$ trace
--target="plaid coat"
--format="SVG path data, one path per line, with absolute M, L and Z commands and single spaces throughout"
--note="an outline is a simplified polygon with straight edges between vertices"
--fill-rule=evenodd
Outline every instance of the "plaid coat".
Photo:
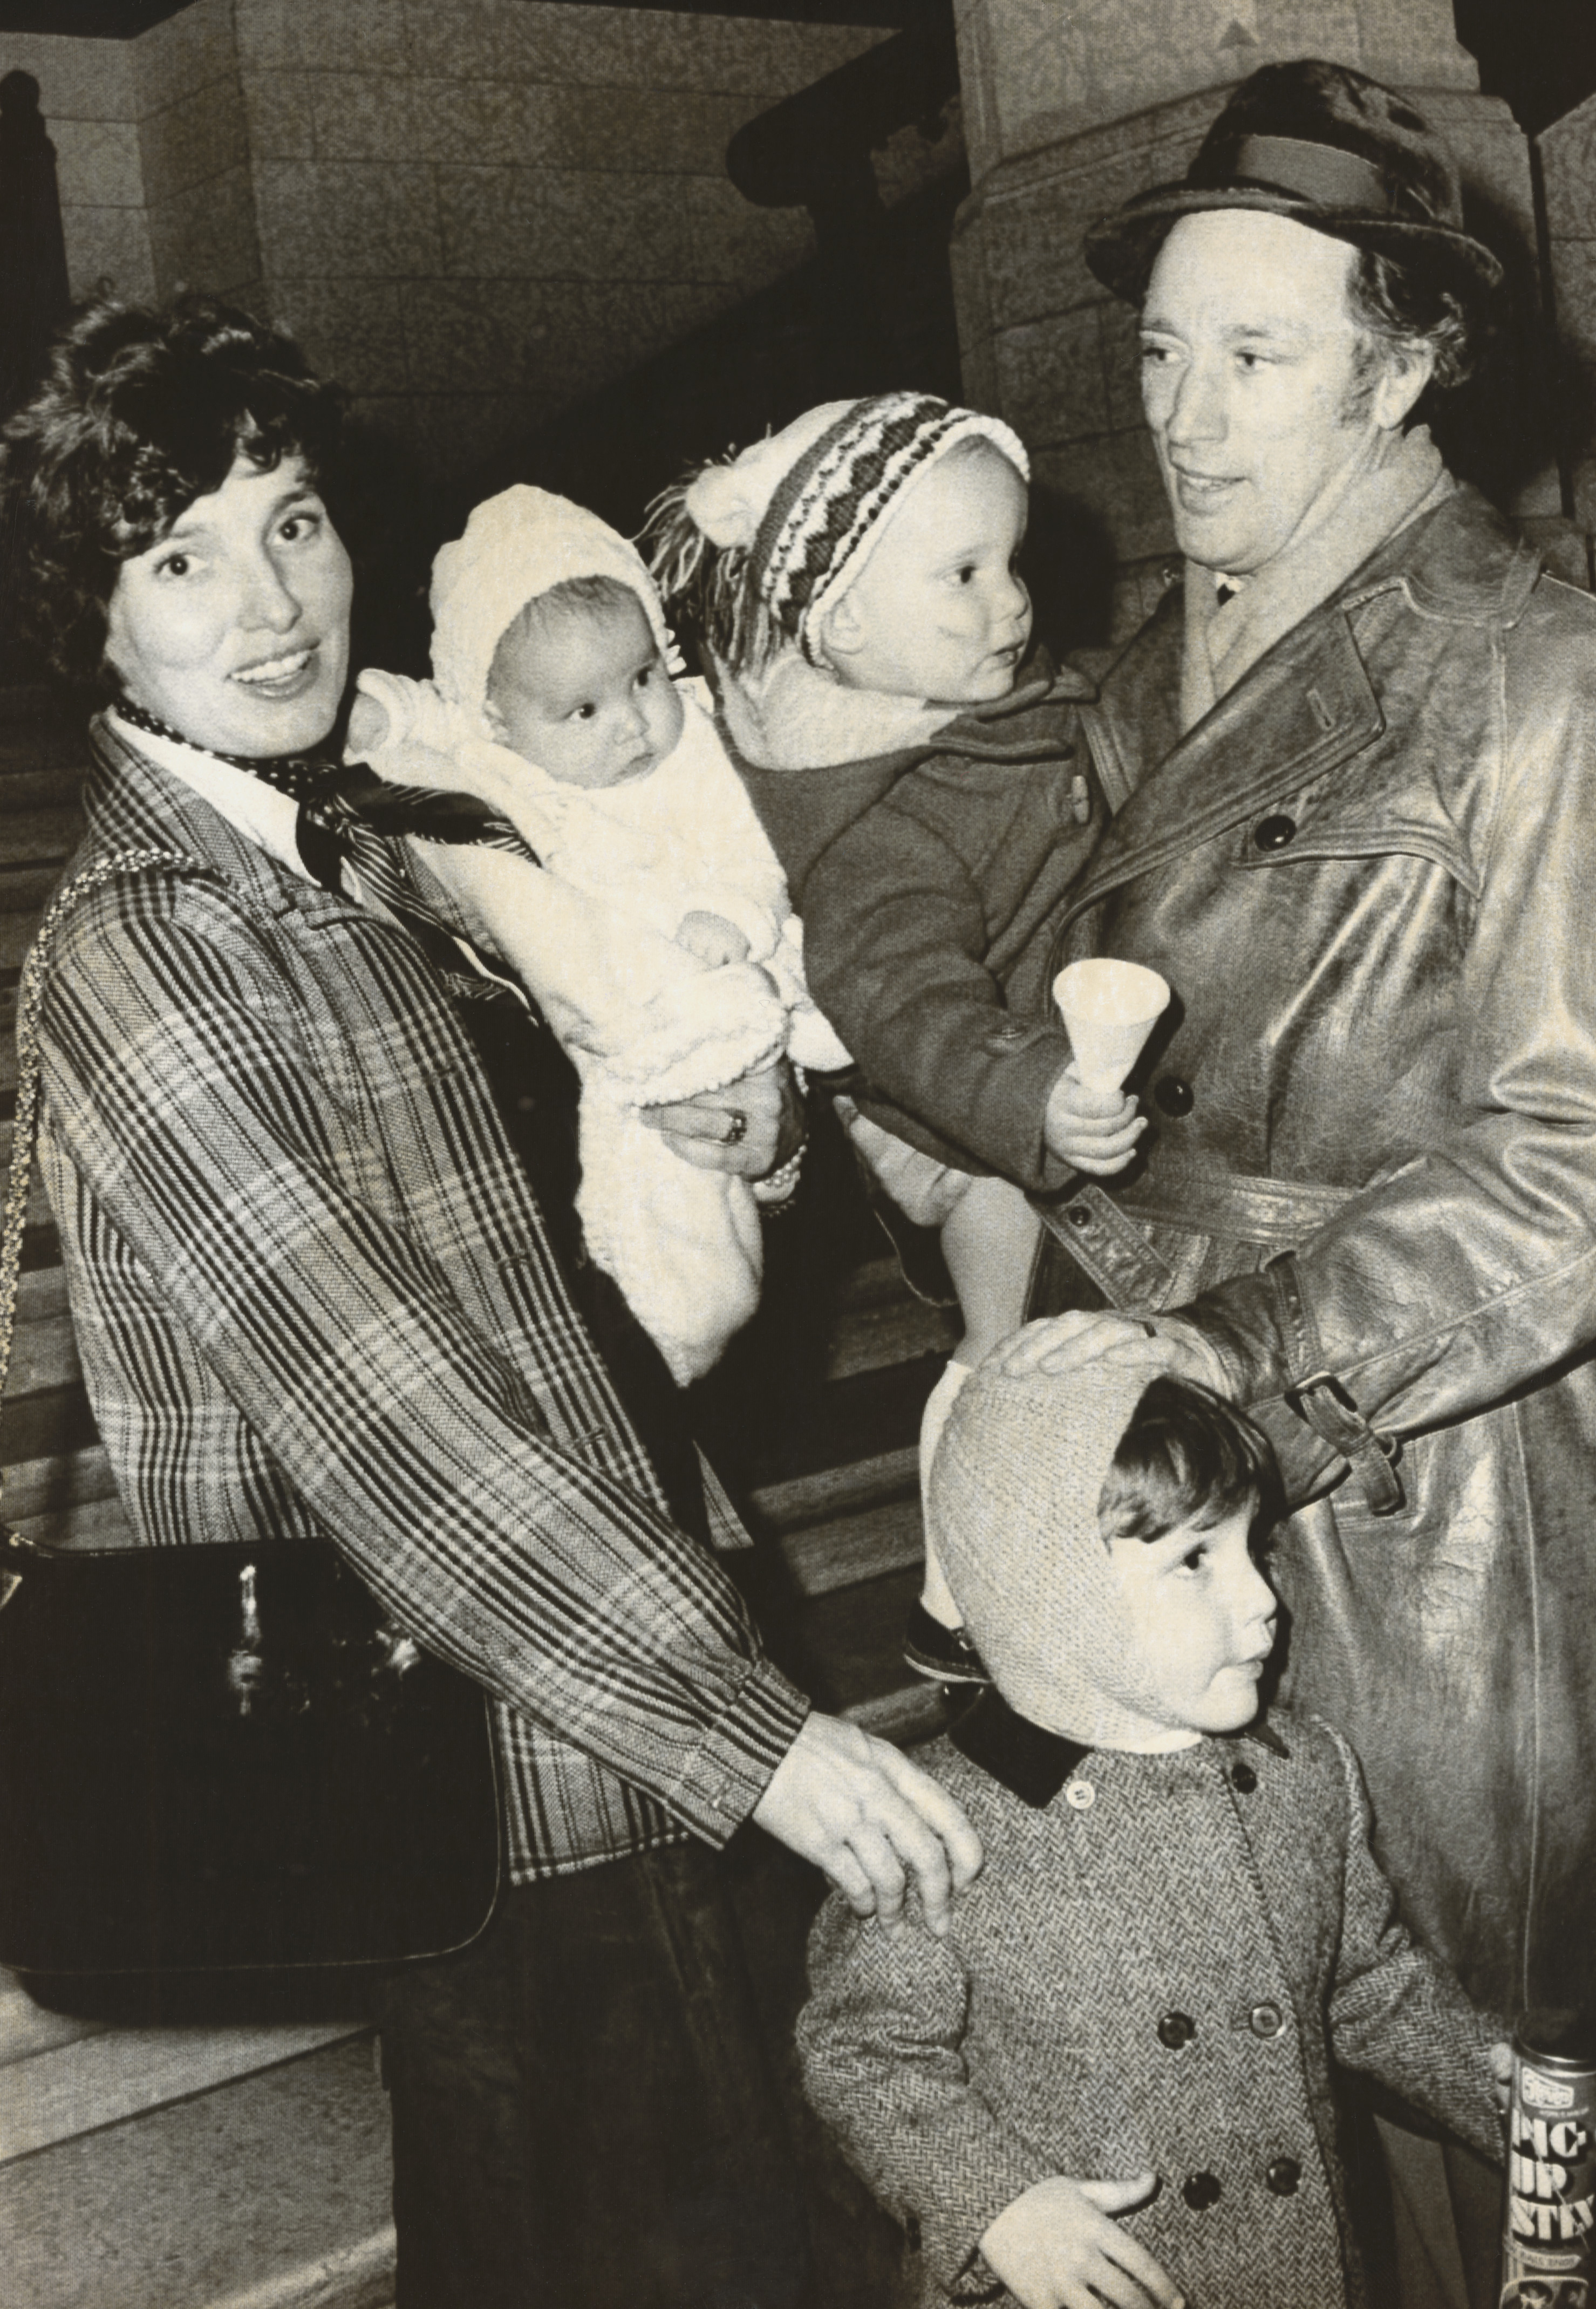
M 965 1806 L 987 1851 L 984 1872 L 957 1903 L 945 1941 L 916 1926 L 893 1939 L 832 1898 L 810 1941 L 811 1995 L 798 2028 L 809 2095 L 870 2185 L 921 2244 L 924 2303 L 1010 2299 L 979 2253 L 979 2238 L 1002 2210 L 1044 2177 L 1118 2178 L 1153 2169 L 1160 2184 L 1153 2201 L 1124 2218 L 1195 2309 L 1347 2309 L 1365 2299 L 1334 2139 L 1331 2061 L 1367 2072 L 1497 2160 L 1502 2154 L 1487 2047 L 1506 2031 L 1474 2012 L 1454 1980 L 1408 1935 L 1367 1846 L 1368 1813 L 1352 1751 L 1317 1720 L 1281 1716 L 1255 1734 L 1155 1756 L 1085 1750 L 1018 1718 L 994 1692 L 917 1759 Z
M 203 870 L 122 874 L 77 904 L 59 937 L 42 1013 L 44 1176 L 59 1225 L 84 1377 L 134 1535 L 151 1545 L 328 1535 L 415 1638 L 481 1682 L 494 1699 L 513 1881 L 572 1870 L 693 1833 L 718 1845 L 746 1818 L 795 1736 L 808 1703 L 765 1659 L 739 1598 L 711 1553 L 681 1532 L 554 1263 L 539 1210 L 438 977 L 406 930 L 290 873 L 100 724 L 81 866 L 124 846 L 185 852 Z

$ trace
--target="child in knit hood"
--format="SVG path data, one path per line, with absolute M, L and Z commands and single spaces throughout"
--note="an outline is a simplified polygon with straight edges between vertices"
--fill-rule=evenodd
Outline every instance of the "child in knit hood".
M 801 1062 L 835 1068 L 848 1057 L 805 993 L 798 932 L 780 868 L 700 700 L 670 677 L 670 644 L 655 590 L 635 549 L 583 507 L 521 485 L 483 503 L 434 563 L 432 683 L 369 670 L 360 674 L 348 751 L 396 783 L 470 792 L 508 820 L 532 855 L 473 843 L 421 844 L 426 867 L 466 935 L 509 964 L 539 1005 L 582 1075 L 580 1215 L 589 1253 L 616 1280 L 682 1384 L 708 1370 L 757 1304 L 761 1271 L 759 1206 L 791 1194 L 797 1172 L 759 1185 L 686 1163 L 643 1120 L 647 1108 L 722 1087 L 790 1052 Z
M 1274 1479 L 1268 1442 L 1244 1415 L 1203 1388 L 1141 1369 L 1095 1366 L 1060 1382 L 987 1365 L 952 1411 L 932 1477 L 931 1505 L 944 1569 L 995 1682 L 947 1735 L 917 1753 L 976 1824 L 987 1858 L 941 1939 L 913 1919 L 895 1933 L 859 1921 L 834 1897 L 815 1924 L 799 2040 L 808 2092 L 860 2172 L 921 2247 L 924 2303 L 1016 2301 L 1028 2309 L 1192 2304 L 1201 2309 L 1349 2309 L 1365 2298 L 1335 2138 L 1332 2062 L 1369 2074 L 1497 2163 L 1510 2054 L 1502 2034 L 1404 1926 L 1368 1846 L 1369 1811 L 1352 1751 L 1318 1718 L 1256 1713 L 1277 1609 L 1252 1547 Z
M 1129 1161 L 1143 1125 L 1131 1100 L 1091 1091 L 1069 1071 L 1072 1050 L 1042 983 L 1057 908 L 1094 847 L 1108 814 L 1079 722 L 1086 685 L 1030 653 L 1031 604 L 1014 565 L 1026 528 L 1028 456 L 1006 424 L 926 395 L 902 393 L 819 407 L 723 465 L 709 465 L 655 507 L 653 565 L 669 601 L 684 594 L 697 610 L 713 662 L 721 726 L 784 867 L 803 921 L 811 990 L 853 1054 L 864 1079 L 842 1111 L 860 1154 L 911 1219 L 939 1226 L 966 1333 L 927 1406 L 920 1447 L 925 1474 L 946 1408 L 971 1368 L 1021 1319 L 1039 1224 L 1018 1189 L 1063 1186 L 1073 1170 L 1110 1174 Z M 955 1632 L 953 1604 L 928 1549 L 925 1590 L 904 1647 L 911 1666 L 952 1679 L 979 1680 L 980 1665 Z

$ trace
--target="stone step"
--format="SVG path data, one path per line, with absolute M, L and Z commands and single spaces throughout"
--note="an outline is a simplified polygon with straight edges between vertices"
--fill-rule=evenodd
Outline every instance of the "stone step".
M 259 2073 L 0 2167 L 0 2219 L 6 2309 L 387 2309 L 393 2298 L 389 2117 L 367 2034 L 294 2055 Z

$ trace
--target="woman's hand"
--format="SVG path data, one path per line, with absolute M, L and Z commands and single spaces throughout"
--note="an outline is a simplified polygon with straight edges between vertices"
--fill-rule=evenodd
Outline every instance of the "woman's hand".
M 1118 1368 L 1145 1367 L 1149 1379 L 1164 1373 L 1193 1380 L 1228 1397 L 1232 1391 L 1229 1376 L 1218 1353 L 1195 1327 L 1169 1316 L 1142 1319 L 1113 1313 L 1074 1310 L 1028 1323 L 994 1348 L 986 1361 L 1009 1376 L 1040 1374 L 1058 1378 L 1100 1361 Z
M 946 1932 L 952 1898 L 976 1877 L 983 1858 L 978 1836 L 956 1801 L 892 1744 L 842 1719 L 812 1711 L 753 1812 L 755 1824 L 821 1868 L 860 1917 L 874 1916 L 889 1931 L 900 1924 L 910 1883 L 917 1891 L 928 1929 L 939 1936 Z
M 665 1135 L 674 1152 L 689 1163 L 754 1180 L 762 1179 L 786 1163 L 804 1142 L 805 1124 L 802 1103 L 789 1067 L 781 1060 L 726 1087 L 702 1094 L 689 1101 L 643 1109 L 640 1120 Z

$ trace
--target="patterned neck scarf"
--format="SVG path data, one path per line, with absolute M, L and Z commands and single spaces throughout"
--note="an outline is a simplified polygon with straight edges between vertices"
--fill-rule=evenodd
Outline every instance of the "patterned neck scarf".
M 424 900 L 393 845 L 393 838 L 409 835 L 434 841 L 481 844 L 507 850 L 539 862 L 513 827 L 470 797 L 388 783 L 359 767 L 346 768 L 317 756 L 243 757 L 198 744 L 125 696 L 118 696 L 114 709 L 119 718 L 150 734 L 236 767 L 298 802 L 295 843 L 309 876 L 329 891 L 343 893 L 345 862 L 352 868 L 367 895 L 410 930 L 457 992 L 492 994 L 499 982 L 479 984 L 462 977 L 459 943 Z

